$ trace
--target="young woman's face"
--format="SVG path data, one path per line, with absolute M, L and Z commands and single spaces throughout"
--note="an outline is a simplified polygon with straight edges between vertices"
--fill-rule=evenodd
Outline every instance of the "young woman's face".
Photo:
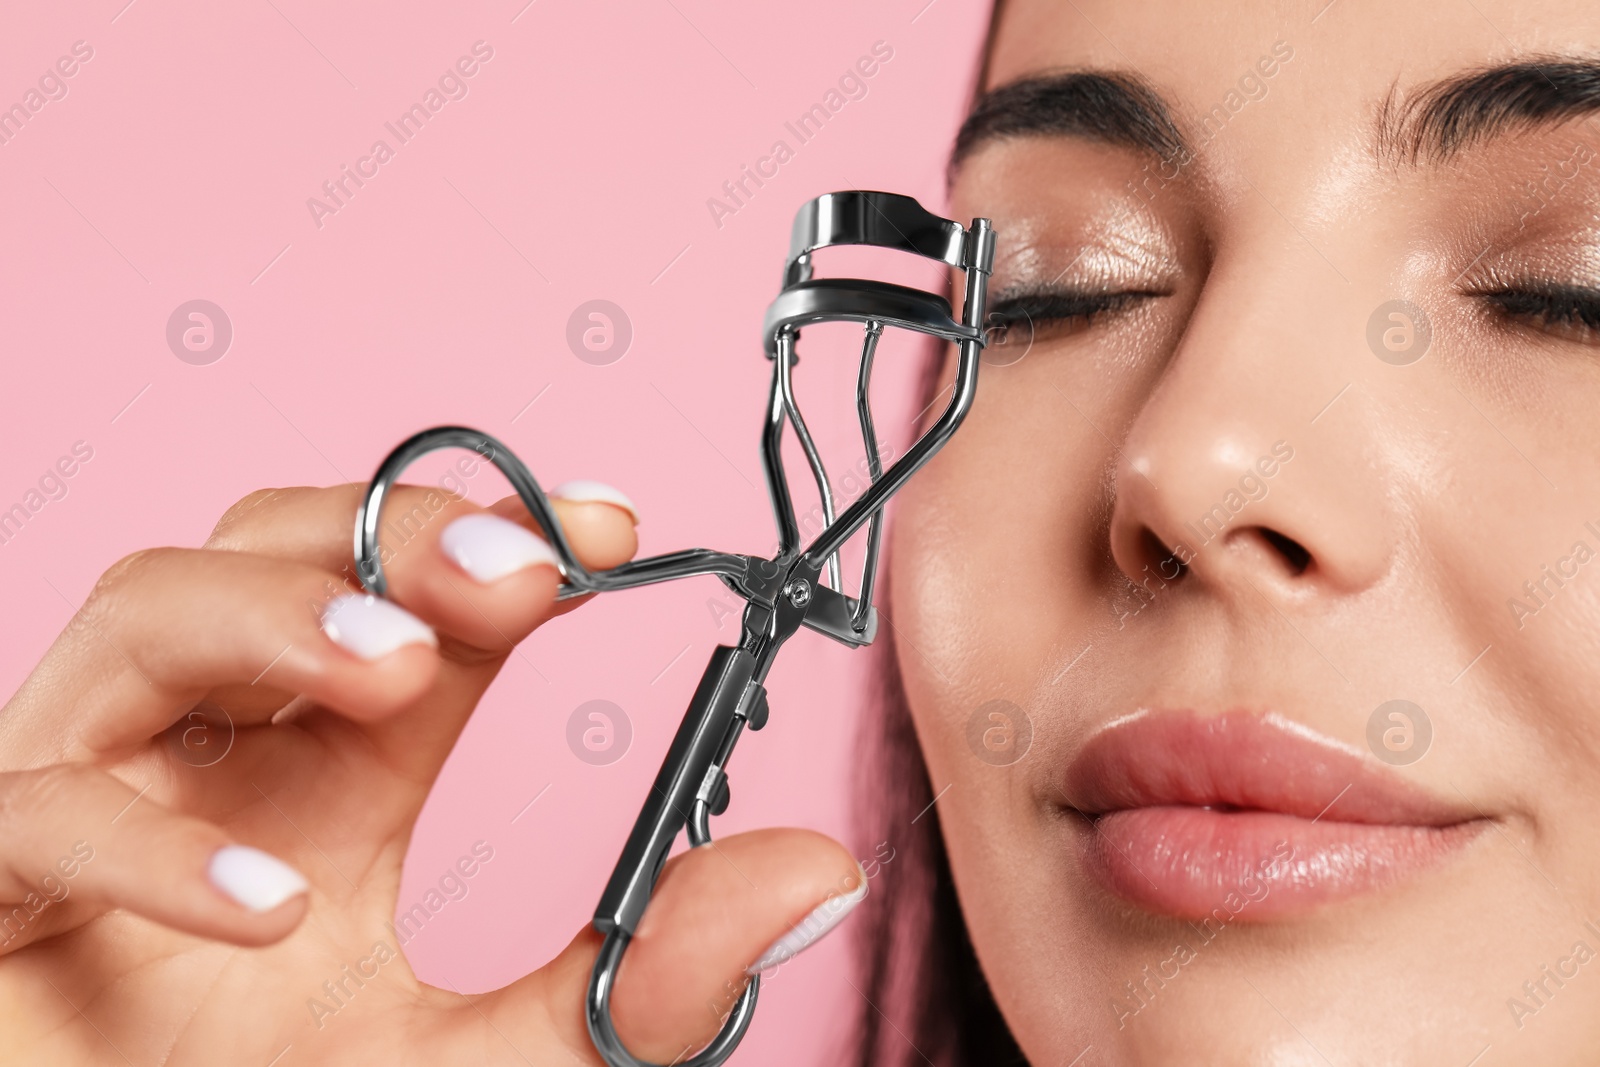
M 1000 102 L 955 171 L 953 217 L 991 217 L 999 240 L 991 306 L 1008 327 L 986 356 L 974 409 L 950 445 L 907 487 L 896 518 L 890 617 L 967 924 L 999 1006 L 1034 1064 L 1592 1063 L 1600 1042 L 1600 264 L 1600 11 L 1593 2 L 1213 4 L 1014 1 L 997 26 L 986 89 L 1050 74 L 1054 83 Z M 1565 58 L 1475 78 L 1494 65 Z M 1183 144 L 1162 133 L 1163 103 Z

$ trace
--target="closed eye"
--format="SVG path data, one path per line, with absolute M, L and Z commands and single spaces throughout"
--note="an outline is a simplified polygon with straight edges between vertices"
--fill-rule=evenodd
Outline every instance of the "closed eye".
M 1080 331 L 1088 327 L 1098 318 L 1128 310 L 1156 297 L 1171 295 L 1165 292 L 1142 290 L 1128 290 L 1112 292 L 1094 292 L 1066 289 L 1034 289 L 1019 291 L 1003 292 L 992 302 L 988 320 L 991 332 L 1004 338 L 1004 343 L 1012 344 L 1011 334 L 1019 332 L 1026 335 L 1026 341 Z
M 1564 284 L 1526 284 L 1470 294 L 1483 300 L 1506 321 L 1566 340 L 1589 345 L 1600 345 L 1600 290 Z

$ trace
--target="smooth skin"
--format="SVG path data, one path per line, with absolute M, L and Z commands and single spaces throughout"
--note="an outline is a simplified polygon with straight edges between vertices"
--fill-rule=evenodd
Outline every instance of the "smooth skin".
M 436 514 L 387 564 L 394 599 L 435 630 L 439 647 L 412 643 L 370 662 L 349 654 L 321 630 L 317 608 L 345 590 L 351 526 L 363 486 L 262 490 L 230 509 L 203 548 L 141 551 L 112 567 L 0 717 L 0 913 L 10 915 L 52 872 L 70 891 L 0 949 L 0 1062 L 8 1064 L 266 1064 L 292 1046 L 283 1064 L 597 1064 L 581 1011 L 599 936 L 586 927 L 552 963 L 500 992 L 473 997 L 421 984 L 398 953 L 334 1015 L 314 1022 L 305 1003 L 391 935 L 402 865 L 415 820 L 462 727 L 518 640 L 583 601 L 554 603 L 558 577 L 551 565 L 530 566 L 486 585 L 473 581 L 440 551 L 439 533 L 455 518 L 481 509 L 457 499 Z M 744 968 L 823 900 L 854 887 L 860 870 L 843 846 L 805 830 L 769 830 L 725 838 L 670 861 L 620 973 L 613 1003 L 618 1030 L 636 1054 L 667 1063 L 708 1040 L 744 980 Z M 229 842 L 261 848 L 304 872 L 312 888 L 264 914 L 249 912 L 210 884 L 209 857 Z M 591 569 L 628 560 L 637 544 L 630 513 L 609 503 L 555 503 L 577 557 Z M 224 761 L 201 769 L 178 757 L 172 738 L 200 700 L 226 709 L 237 731 Z M 68 879 L 57 865 L 82 841 L 94 852 Z M 434 490 L 403 487 L 388 506 L 405 512 Z M 536 528 L 515 497 L 489 510 Z
M 1507 606 L 1582 541 L 1600 547 L 1600 377 L 1600 336 L 1497 314 L 1477 292 L 1509 278 L 1600 288 L 1600 168 L 1590 162 L 1539 203 L 1524 191 L 1585 146 L 1600 159 L 1600 128 L 1590 116 L 1477 144 L 1438 166 L 1386 165 L 1373 152 L 1375 116 L 1386 97 L 1471 68 L 1542 54 L 1600 57 L 1600 9 L 1591 3 L 1367 2 L 1301 4 L 1010 0 L 996 31 L 987 88 L 1061 68 L 1138 74 L 1166 99 L 1199 156 L 1151 198 L 1135 193 L 1152 160 L 1138 151 L 1077 137 L 1030 135 L 988 143 L 955 173 L 952 217 L 992 217 L 1001 250 L 992 293 L 1055 283 L 1082 293 L 1144 293 L 1086 319 L 1041 324 L 1029 350 L 990 351 L 969 421 L 901 496 L 890 557 L 900 667 L 939 804 L 955 882 L 977 954 L 1004 1015 L 1031 1063 L 1061 1065 L 1593 1064 L 1600 1061 L 1600 958 L 1586 920 L 1600 919 L 1600 562 L 1588 562 L 1530 617 Z M 1366 753 L 1368 716 L 1396 697 L 1420 704 L 1434 724 L 1431 751 L 1394 775 L 1480 813 L 1488 827 L 1446 860 L 1402 882 L 1286 921 L 1234 923 L 1126 1019 L 1127 987 L 1194 931 L 1105 894 L 1084 871 L 1082 825 L 1062 811 L 1063 772 L 1091 732 L 1142 708 L 1273 712 Z M 1279 440 L 1295 453 L 1181 579 L 1141 598 L 1132 585 Z M 1380 361 L 1365 339 L 1372 311 L 1398 297 L 1424 308 L 1434 328 L 1430 351 L 1409 367 Z M 1007 768 L 976 759 L 966 732 L 975 708 L 1006 698 L 1030 715 L 1033 747 Z M 1197 121 L 1282 40 L 1294 56 L 1208 141 Z M 1568 977 L 1532 1000 L 1523 987 L 1559 965 Z

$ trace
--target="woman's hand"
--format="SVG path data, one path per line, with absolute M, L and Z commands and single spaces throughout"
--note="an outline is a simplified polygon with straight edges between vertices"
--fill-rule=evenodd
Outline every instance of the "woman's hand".
M 0 1061 L 9 1064 L 305 1064 L 598 1063 L 583 1022 L 584 987 L 600 938 L 588 927 L 547 967 L 494 994 L 471 997 L 418 982 L 391 933 L 402 863 L 416 817 L 461 728 L 517 641 L 575 602 L 554 603 L 558 577 L 549 551 L 515 497 L 486 510 L 424 488 L 398 487 L 385 508 L 392 604 L 357 595 L 348 581 L 352 522 L 363 486 L 260 491 L 228 511 L 204 548 L 142 551 L 113 566 L 0 716 Z M 669 1063 L 711 1038 L 744 982 L 745 968 L 824 901 L 858 888 L 860 869 L 841 845 L 807 831 L 778 830 L 736 835 L 670 862 L 620 973 L 614 1000 L 617 1028 L 636 1055 Z M 630 510 L 597 494 L 554 502 L 576 553 L 588 568 L 610 568 L 631 557 L 637 545 Z M 184 735 L 227 715 L 235 731 L 226 757 L 201 767 Z M 337 1013 L 310 1011 L 331 981 L 340 994 Z

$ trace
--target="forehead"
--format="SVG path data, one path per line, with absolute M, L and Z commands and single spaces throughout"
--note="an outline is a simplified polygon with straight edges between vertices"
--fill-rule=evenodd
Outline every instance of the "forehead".
M 986 68 L 985 89 L 1064 69 L 1121 71 L 1137 76 L 1163 96 L 1185 133 L 1199 133 L 1221 160 L 1232 159 L 1257 174 L 1319 158 L 1364 156 L 1373 143 L 1385 101 L 1474 68 L 1544 56 L 1593 56 L 1600 51 L 1600 5 L 1591 0 L 1501 3 L 1484 0 L 1310 0 L 1304 3 L 1262 2 L 1197 3 L 1192 0 L 1002 0 Z

